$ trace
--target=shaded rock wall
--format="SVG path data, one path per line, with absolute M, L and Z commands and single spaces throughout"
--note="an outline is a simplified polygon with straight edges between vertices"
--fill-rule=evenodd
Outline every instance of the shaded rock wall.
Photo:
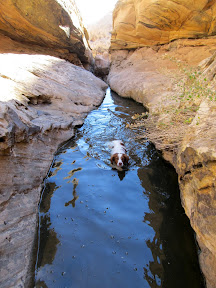
M 190 1 L 182 0 L 173 1 L 159 0 L 155 1 L 151 0 L 119 0 L 115 8 L 113 15 L 113 30 L 111 40 L 111 49 L 134 49 L 145 46 L 164 44 L 182 38 L 197 38 L 215 35 L 216 29 L 216 5 L 215 1 L 202 0 L 198 1 L 188 0 Z
M 162 153 L 163 157 L 174 166 L 179 176 L 182 204 L 194 230 L 201 250 L 199 257 L 202 270 L 204 274 L 208 288 L 216 288 L 216 227 L 215 223 L 216 211 L 215 201 L 216 155 L 215 145 L 216 141 L 216 107 L 215 90 L 216 84 L 215 75 L 216 68 L 215 53 L 216 49 L 215 38 L 215 20 L 216 14 L 215 7 L 216 1 L 143 1 L 118 1 L 113 16 L 114 27 L 111 45 L 112 56 L 110 72 L 108 76 L 110 87 L 120 95 L 124 97 L 130 97 L 146 106 L 149 110 L 148 120 L 136 121 L 148 135 L 150 139 Z M 191 79 L 195 79 L 195 87 L 188 89 Z M 200 74 L 193 74 L 192 70 L 199 68 Z M 178 39 L 180 38 L 201 38 L 199 39 Z M 199 93 L 204 95 L 201 101 Z M 209 83 L 205 89 L 205 83 Z M 133 50 L 139 47 L 143 48 Z
M 0 0 L 0 34 L 27 45 L 36 45 L 44 48 L 44 50 L 49 49 L 53 49 L 58 52 L 58 56 L 62 57 L 62 49 L 66 55 L 71 53 L 75 56 L 82 62 L 90 62 L 91 54 L 87 41 L 88 37 L 88 33 L 83 25 L 81 17 L 74 1 L 61 0 L 57 1 L 53 0 L 49 0 L 45 1 L 39 0 L 30 1 L 26 0 Z
M 216 136 L 216 103 L 212 103 L 208 101 L 203 101 L 196 116 L 188 129 L 179 149 L 177 159 L 177 170 L 179 177 L 182 203 L 187 215 L 190 219 L 191 224 L 196 233 L 198 242 L 201 248 L 200 261 L 201 267 L 206 279 L 207 287 L 216 287 L 216 232 L 216 201 L 215 197 L 216 193 L 216 148 L 215 144 Z

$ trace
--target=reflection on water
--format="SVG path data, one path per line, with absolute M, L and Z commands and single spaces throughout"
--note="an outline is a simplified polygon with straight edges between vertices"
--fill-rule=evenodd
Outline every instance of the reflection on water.
M 142 131 L 133 131 L 127 128 L 126 124 L 132 121 L 131 116 L 136 113 L 142 113 L 144 108 L 131 100 L 121 98 L 107 90 L 107 95 L 102 105 L 96 110 L 89 114 L 84 124 L 77 132 L 76 137 L 61 148 L 56 155 L 54 163 L 45 182 L 45 187 L 40 208 L 40 244 L 36 272 L 36 287 L 108 288 L 161 287 L 170 288 L 187 287 L 192 288 L 204 287 L 197 259 L 197 251 L 192 230 L 180 204 L 179 193 L 176 174 L 172 168 L 161 159 L 151 144 L 138 141 L 135 136 Z M 111 169 L 109 160 L 110 152 L 107 143 L 114 139 L 120 139 L 124 142 L 130 157 L 130 165 L 129 170 L 121 172 Z
M 71 200 L 66 203 L 65 204 L 66 207 L 70 205 L 71 203 L 72 207 L 75 207 L 75 201 L 78 200 L 79 197 L 76 192 L 76 188 L 78 184 L 78 181 L 75 177 L 72 181 L 73 185 L 73 194 L 72 192 L 73 196 L 73 199 Z M 79 171 L 82 169 L 78 169 L 75 171 Z

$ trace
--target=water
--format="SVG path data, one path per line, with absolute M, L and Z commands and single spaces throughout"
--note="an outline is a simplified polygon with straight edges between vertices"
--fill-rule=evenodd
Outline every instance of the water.
M 150 143 L 135 139 L 146 131 L 130 130 L 126 124 L 132 122 L 131 115 L 144 112 L 143 106 L 131 100 L 121 98 L 108 89 L 104 101 L 100 107 L 88 115 L 83 126 L 77 131 L 76 136 L 59 150 L 55 157 L 54 162 L 45 181 L 45 187 L 40 207 L 40 241 L 38 258 L 36 270 L 36 287 L 107 288 L 141 288 L 145 287 L 182 288 L 204 287 L 203 281 L 198 262 L 197 249 L 192 230 L 181 206 L 177 181 L 177 176 L 173 168 L 163 161 Z M 109 158 L 111 153 L 106 143 L 114 139 L 121 139 L 125 143 L 130 159 L 129 170 L 121 172 L 111 169 Z

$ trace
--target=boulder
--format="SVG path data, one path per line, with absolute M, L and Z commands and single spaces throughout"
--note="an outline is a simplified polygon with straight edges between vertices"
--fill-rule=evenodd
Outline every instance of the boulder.
M 107 53 L 103 55 L 97 55 L 96 54 L 95 59 L 94 74 L 97 76 L 102 78 L 103 80 L 109 73 L 110 65 L 109 56 L 105 55 L 109 53 Z

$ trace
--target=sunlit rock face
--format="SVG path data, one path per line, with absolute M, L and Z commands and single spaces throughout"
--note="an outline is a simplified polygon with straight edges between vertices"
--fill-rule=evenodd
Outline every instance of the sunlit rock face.
M 169 43 L 170 41 L 182 38 L 199 38 L 214 35 L 216 31 L 216 21 L 215 17 L 216 11 L 216 5 L 215 1 L 201 0 L 197 1 L 189 0 L 178 0 L 174 1 L 160 0 L 155 1 L 151 0 L 119 0 L 115 8 L 113 15 L 113 31 L 111 41 L 111 49 L 132 49 L 145 46 Z
M 27 45 L 37 45 L 46 49 L 55 50 L 59 57 L 73 61 L 72 55 L 77 57 L 81 62 L 90 62 L 90 52 L 87 41 L 88 37 L 87 31 L 83 25 L 81 17 L 74 1 L 60 0 L 49 0 L 45 1 L 39 0 L 34 1 L 22 0 L 13 1 L 11 0 L 6 0 L 4 1 L 0 1 L 0 30 L 2 35 L 10 37 L 12 39 Z
M 131 98 L 141 103 L 152 112 L 155 112 L 155 109 L 160 102 L 168 101 L 173 95 L 181 93 L 178 84 L 185 76 L 182 67 L 187 67 L 187 70 L 194 69 L 207 58 L 211 59 L 216 47 L 216 40 L 213 36 L 208 39 L 181 39 L 159 46 L 144 47 L 134 50 L 113 50 L 111 54 L 111 65 L 108 77 L 108 81 L 111 88 L 113 90 L 121 96 Z M 208 72 L 211 78 L 215 69 Z M 211 66 L 215 65 L 213 62 Z

